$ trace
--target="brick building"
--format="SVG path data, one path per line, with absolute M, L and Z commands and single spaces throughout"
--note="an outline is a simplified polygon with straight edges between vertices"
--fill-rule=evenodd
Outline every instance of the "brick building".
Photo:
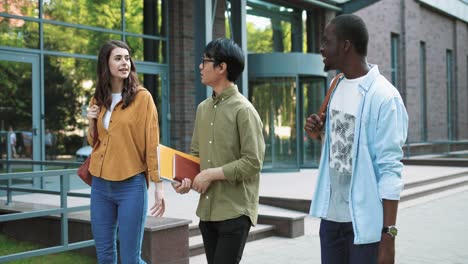
M 467 1 L 393 0 L 382 0 L 354 11 L 350 7 L 350 11 L 362 17 L 368 26 L 370 37 L 368 58 L 370 62 L 378 64 L 383 75 L 393 82 L 400 91 L 403 97 L 410 117 L 409 142 L 425 142 L 468 139 L 468 107 L 466 103 L 468 96 L 468 5 Z
M 381 71 L 400 91 L 406 103 L 410 117 L 409 141 L 412 145 L 430 143 L 436 141 L 466 141 L 468 137 L 468 91 L 467 84 L 468 68 L 468 1 L 400 0 L 361 1 L 353 0 L 288 0 L 115 0 L 106 2 L 84 1 L 7 0 L 0 3 L 0 74 L 3 84 L 0 94 L 0 130 L 5 130 L 11 123 L 18 132 L 26 132 L 32 135 L 30 159 L 46 160 L 45 130 L 52 131 L 57 140 L 55 153 L 59 158 L 73 156 L 76 150 L 82 146 L 86 124 L 83 118 L 95 83 L 96 54 L 100 45 L 109 39 L 122 39 L 132 47 L 140 82 L 152 92 L 159 112 L 162 143 L 188 152 L 191 139 L 197 104 L 210 95 L 210 90 L 200 83 L 198 67 L 204 46 L 209 40 L 224 36 L 232 38 L 246 51 L 246 69 L 238 83 L 241 92 L 253 102 L 263 120 L 266 145 L 265 170 L 296 170 L 302 167 L 316 167 L 320 152 L 320 145 L 306 138 L 302 129 L 305 117 L 318 109 L 331 76 L 323 71 L 322 59 L 319 53 L 321 36 L 326 23 L 338 13 L 354 13 L 361 16 L 368 25 L 370 36 L 368 61 L 379 65 Z

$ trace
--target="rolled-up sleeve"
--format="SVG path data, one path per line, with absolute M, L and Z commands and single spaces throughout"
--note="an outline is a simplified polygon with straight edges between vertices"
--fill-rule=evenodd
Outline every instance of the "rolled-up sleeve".
M 159 143 L 159 134 L 158 115 L 156 107 L 152 99 L 151 95 L 149 95 L 146 102 L 147 104 L 146 110 L 145 133 L 145 151 L 147 170 L 148 176 L 152 181 L 157 182 L 161 181 L 158 174 L 157 147 Z
M 262 168 L 263 160 L 264 159 L 265 145 L 262 130 L 262 123 L 258 115 L 255 110 L 247 107 L 239 111 L 237 117 L 238 129 L 240 144 L 240 159 L 231 162 L 222 166 L 223 172 L 228 181 L 234 182 L 239 181 L 243 181 L 258 174 Z
M 407 138 L 408 124 L 408 116 L 406 110 L 400 97 L 391 97 L 384 102 L 380 108 L 376 136 L 376 163 L 378 168 L 378 172 L 377 176 L 379 191 L 381 199 L 396 200 L 400 200 L 400 194 L 404 185 L 401 176 L 403 165 L 401 161 L 403 157 L 403 146 Z

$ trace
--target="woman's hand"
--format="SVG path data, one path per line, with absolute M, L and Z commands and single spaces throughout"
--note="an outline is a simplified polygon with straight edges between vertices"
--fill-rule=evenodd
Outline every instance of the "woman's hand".
M 156 217 L 162 217 L 165 211 L 165 204 L 164 195 L 163 182 L 158 182 L 156 183 L 155 184 L 155 194 L 154 192 L 155 197 L 155 201 L 153 205 L 150 209 L 151 216 L 152 215 Z
M 90 124 L 93 123 L 93 119 L 97 119 L 99 116 L 100 112 L 100 108 L 97 104 L 90 106 L 87 112 L 87 118 L 90 122 Z

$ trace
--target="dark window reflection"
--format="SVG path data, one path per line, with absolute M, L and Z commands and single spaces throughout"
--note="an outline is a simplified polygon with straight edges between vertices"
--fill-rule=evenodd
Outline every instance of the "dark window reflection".
M 0 89 L 0 130 L 1 134 L 0 141 L 0 158 L 3 159 L 8 155 L 7 145 L 7 136 L 14 132 L 15 144 L 11 146 L 9 158 L 15 158 L 28 159 L 32 158 L 32 84 L 32 64 L 26 63 L 0 60 L 0 78 L 1 82 Z
M 94 55 L 98 54 L 100 47 L 109 40 L 116 39 L 120 40 L 121 36 L 119 35 L 107 33 L 62 26 L 48 24 L 44 24 L 44 46 L 46 50 L 59 51 L 68 53 L 85 54 Z
M 158 74 L 146 74 L 140 73 L 139 72 L 138 77 L 140 84 L 141 85 L 147 89 L 152 95 L 152 96 L 157 108 L 159 118 L 158 118 L 160 130 L 160 138 L 162 135 L 162 84 L 162 80 L 160 75 Z M 138 73 L 138 69 L 137 67 L 137 71 Z
M 126 1 L 125 9 L 126 31 L 133 33 L 165 37 L 167 33 L 166 31 L 167 19 L 164 11 L 166 8 L 167 0 L 136 0 L 132 1 Z
M 100 1 L 92 0 L 72 1 L 54 0 L 44 1 L 43 7 L 44 9 L 44 19 L 53 20 L 70 23 L 84 25 L 99 27 L 109 29 L 120 30 L 122 22 L 121 17 L 121 0 L 98 0 Z
M 74 157 L 76 151 L 84 145 L 86 145 L 85 134 L 88 125 L 85 117 L 88 101 L 94 91 L 96 78 L 95 74 L 96 66 L 96 60 L 91 60 L 52 56 L 45 56 L 45 81 L 44 99 L 45 121 L 46 132 L 52 138 L 54 145 L 48 149 L 46 139 L 46 155 L 48 159 L 53 159 L 60 156 Z
M 132 50 L 132 55 L 135 60 L 140 61 L 145 61 L 162 63 L 166 63 L 167 61 L 165 50 L 166 50 L 166 41 L 149 39 L 145 38 L 135 37 L 131 37 L 127 36 L 126 40 Z
M 301 121 L 300 127 L 304 126 L 305 119 L 311 114 L 318 112 L 324 97 L 325 97 L 325 78 L 302 77 L 300 80 L 300 91 L 302 91 L 303 108 L 301 112 L 302 113 L 300 123 Z M 304 167 L 317 167 L 319 162 L 321 151 L 321 142 L 317 140 L 313 140 L 308 137 L 303 130 L 301 130 L 302 140 L 301 144 L 302 146 L 302 154 L 301 165 Z
M 249 81 L 250 100 L 257 110 L 260 116 L 264 126 L 264 135 L 266 146 L 264 165 L 264 169 L 279 168 L 297 168 L 297 143 L 296 138 L 297 134 L 296 127 L 296 78 L 292 77 L 273 77 L 271 78 L 256 78 Z
M 35 49 L 39 48 L 39 36 L 38 23 L 34 22 L 26 21 L 21 19 L 17 19 L 2 17 L 0 17 L 0 45 L 5 46 L 9 46 L 21 48 L 28 48 Z
M 25 63 L 6 61 L 0 60 L 0 77 L 1 81 L 0 98 L 1 103 L 0 110 L 0 125 L 4 126 L 2 129 L 5 130 L 5 125 L 12 125 L 15 130 L 31 129 L 32 115 L 32 67 L 30 63 Z

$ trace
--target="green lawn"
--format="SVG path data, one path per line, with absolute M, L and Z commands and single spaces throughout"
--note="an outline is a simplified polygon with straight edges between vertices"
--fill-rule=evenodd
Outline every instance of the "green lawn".
M 10 262 L 8 263 L 23 264 L 33 264 L 37 263 L 46 264 L 66 263 L 81 264 L 92 264 L 97 263 L 95 259 L 88 256 L 83 255 L 76 253 L 68 252 L 60 253 L 35 257 L 28 258 L 20 260 Z M 41 248 L 41 246 L 32 243 L 19 241 L 12 239 L 8 238 L 4 235 L 0 233 L 0 256 L 3 256 L 11 254 L 18 253 Z

